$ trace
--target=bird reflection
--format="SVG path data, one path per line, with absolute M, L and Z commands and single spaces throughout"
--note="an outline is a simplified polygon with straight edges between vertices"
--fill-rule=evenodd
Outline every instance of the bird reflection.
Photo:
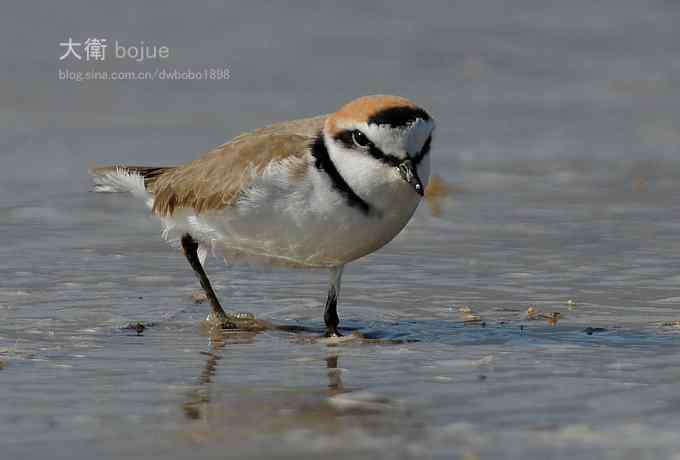
M 226 346 L 238 344 L 250 344 L 255 342 L 257 335 L 264 331 L 229 331 L 215 330 L 210 332 L 210 351 L 200 353 L 207 358 L 197 381 L 197 385 L 187 393 L 187 397 L 182 406 L 185 417 L 190 420 L 197 420 L 204 419 L 211 401 L 210 387 L 223 355 Z M 326 394 L 330 397 L 346 392 L 342 379 L 342 371 L 339 367 L 339 354 L 335 352 L 325 357 L 325 364 L 328 380 Z M 295 334 L 290 339 L 299 340 L 300 336 Z
M 333 396 L 345 392 L 345 389 L 342 380 L 341 375 L 342 375 L 341 371 L 338 367 L 338 354 L 327 356 L 326 361 L 326 366 L 328 370 L 327 374 L 329 382 L 328 385 L 328 392 L 329 396 Z
M 196 420 L 201 418 L 207 407 L 210 402 L 210 396 L 209 385 L 211 384 L 219 363 L 222 358 L 222 351 L 226 345 L 254 343 L 256 336 L 262 331 L 250 331 L 226 332 L 219 330 L 210 331 L 210 352 L 201 352 L 202 355 L 206 356 L 206 361 L 199 376 L 197 387 L 189 392 L 187 400 L 183 405 L 183 410 L 185 417 L 192 420 Z

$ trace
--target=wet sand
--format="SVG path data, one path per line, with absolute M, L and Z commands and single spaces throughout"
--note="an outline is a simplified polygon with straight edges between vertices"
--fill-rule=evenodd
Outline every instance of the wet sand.
M 182 256 L 157 240 L 153 223 L 142 208 L 129 213 L 137 229 L 99 225 L 106 215 L 114 216 L 126 198 L 87 194 L 50 202 L 58 214 L 91 215 L 93 237 L 65 222 L 58 237 L 29 242 L 39 259 L 11 257 L 24 251 L 20 231 L 5 253 L 14 273 L 3 284 L 0 331 L 2 435 L 12 459 L 29 452 L 37 457 L 55 452 L 112 458 L 124 455 L 217 458 L 225 452 L 238 456 L 282 457 L 315 454 L 333 458 L 371 456 L 440 456 L 561 458 L 615 456 L 642 451 L 661 458 L 678 448 L 675 385 L 680 347 L 677 258 L 673 251 L 679 223 L 657 204 L 659 197 L 642 194 L 638 203 L 603 203 L 595 191 L 565 206 L 563 194 L 517 197 L 470 193 L 446 200 L 442 217 L 433 218 L 425 207 L 398 241 L 348 269 L 340 312 L 345 332 L 364 335 L 368 339 L 320 340 L 325 273 L 224 267 L 214 259 L 208 264 L 224 305 L 279 324 L 305 326 L 310 332 L 211 332 L 201 325 L 209 306 L 196 303 L 190 294 L 198 287 Z M 39 226 L 41 221 L 16 209 L 9 213 L 15 226 Z M 655 234 L 654 253 L 641 235 Z M 145 324 L 143 332 L 127 326 Z

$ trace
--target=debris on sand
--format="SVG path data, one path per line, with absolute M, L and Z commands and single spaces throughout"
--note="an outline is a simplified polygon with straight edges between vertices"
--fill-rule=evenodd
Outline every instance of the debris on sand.
M 607 330 L 606 328 L 598 327 L 588 327 L 583 330 L 587 335 L 592 335 L 596 333 L 600 333 L 607 332 Z
M 526 320 L 536 320 L 543 319 L 547 321 L 551 326 L 555 326 L 558 322 L 561 317 L 560 312 L 555 312 L 545 313 L 533 306 L 531 306 L 527 309 L 526 316 Z
M 457 309 L 459 313 L 460 313 L 462 317 L 464 322 L 468 323 L 469 322 L 475 322 L 473 323 L 481 322 L 481 316 L 473 311 L 471 307 L 467 306 L 463 306 Z
M 541 312 L 536 308 L 532 306 L 530 306 L 527 310 L 526 315 L 529 320 L 539 319 L 540 318 Z
M 558 312 L 553 312 L 547 315 L 543 315 L 543 318 L 552 326 L 558 325 L 557 324 L 561 314 Z
M 121 329 L 123 330 L 134 331 L 139 335 L 143 334 L 143 333 L 147 326 L 140 322 L 136 322 L 138 323 L 130 323 L 122 328 Z
M 203 291 L 193 291 L 191 295 L 192 298 L 195 303 L 200 304 L 208 300 L 206 293 Z

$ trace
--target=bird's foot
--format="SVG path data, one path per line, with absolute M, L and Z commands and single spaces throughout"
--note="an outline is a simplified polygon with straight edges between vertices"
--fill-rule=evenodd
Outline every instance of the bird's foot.
M 252 313 L 240 312 L 220 314 L 216 314 L 215 312 L 211 312 L 205 320 L 213 327 L 218 327 L 222 329 L 252 329 L 254 324 L 259 322 Z
M 326 330 L 323 336 L 323 337 L 328 338 L 339 337 L 343 337 L 343 334 L 340 333 L 337 327 L 338 326 L 327 326 Z
M 211 312 L 205 320 L 213 327 L 218 327 L 222 329 L 247 330 L 254 330 L 267 329 L 265 322 L 256 319 L 252 313 L 246 312 L 242 312 L 226 313 L 222 315 Z
M 207 325 L 211 328 L 220 329 L 239 329 L 239 328 L 235 321 L 228 315 L 218 315 L 212 312 L 207 316 L 205 321 Z

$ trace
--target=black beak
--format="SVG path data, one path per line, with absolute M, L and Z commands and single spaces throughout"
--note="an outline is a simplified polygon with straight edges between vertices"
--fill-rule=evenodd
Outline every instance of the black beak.
M 407 183 L 411 185 L 414 189 L 420 196 L 424 196 L 424 188 L 420 178 L 419 178 L 416 167 L 409 158 L 398 165 L 398 169 L 401 176 Z

